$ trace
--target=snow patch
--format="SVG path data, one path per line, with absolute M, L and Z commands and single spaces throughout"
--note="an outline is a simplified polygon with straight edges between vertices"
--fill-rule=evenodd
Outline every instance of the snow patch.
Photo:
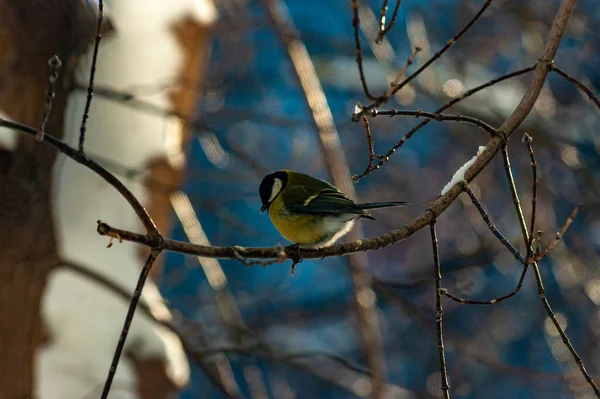
M 465 174 L 468 169 L 474 164 L 478 157 L 486 148 L 485 146 L 479 146 L 478 149 L 477 155 L 473 157 L 466 163 L 457 170 L 453 176 L 450 182 L 444 186 L 441 192 L 441 196 L 445 194 L 457 184 L 461 182 L 465 181 Z

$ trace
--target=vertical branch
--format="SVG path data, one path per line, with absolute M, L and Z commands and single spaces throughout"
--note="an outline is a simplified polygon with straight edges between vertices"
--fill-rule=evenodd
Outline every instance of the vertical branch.
M 394 26 L 397 16 L 401 2 L 401 0 L 397 0 L 392 16 L 389 23 L 387 27 L 385 26 L 385 22 L 388 6 L 388 0 L 384 0 L 380 12 L 380 28 L 377 37 L 375 41 L 376 44 L 382 44 L 385 36 L 392 28 Z
M 312 62 L 304 44 L 299 38 L 293 27 L 292 21 L 288 20 L 281 11 L 286 6 L 279 0 L 262 0 L 276 30 L 287 51 L 305 95 L 306 100 L 319 133 L 319 138 L 329 172 L 334 184 L 351 197 L 355 197 L 355 192 L 347 162 L 341 147 L 339 136 L 334 123 L 331 111 Z M 356 308 L 357 325 L 369 368 L 372 374 L 372 386 L 371 397 L 377 399 L 385 397 L 385 384 L 386 372 L 385 357 L 383 352 L 376 305 L 376 296 L 371 287 L 370 275 L 367 271 L 368 261 L 365 253 L 355 253 L 348 257 L 354 291 L 353 295 Z M 356 226 L 348 235 L 349 240 L 354 241 L 362 238 L 362 230 Z M 356 0 L 353 1 L 354 7 L 356 7 Z
M 107 399 L 110 392 L 111 386 L 114 379 L 127 336 L 138 304 L 141 297 L 142 291 L 153 264 L 161 251 L 153 248 L 147 258 L 139 277 L 135 290 L 133 294 L 119 339 L 102 393 L 101 399 Z
M 436 231 L 436 220 L 434 219 L 430 225 L 430 230 L 433 252 L 435 271 L 436 306 L 436 320 L 438 344 L 441 379 L 441 388 L 444 399 L 450 399 L 449 386 L 446 365 L 444 344 L 443 337 L 443 312 L 442 299 L 441 274 L 441 270 L 439 254 L 439 249 Z
M 373 167 L 373 162 L 377 157 L 374 151 L 374 142 L 373 140 L 369 122 L 367 117 L 363 116 L 362 118 L 367 140 L 367 144 L 369 153 L 369 160 L 368 164 L 362 174 L 368 173 Z M 356 175 L 352 176 L 352 180 L 356 182 L 360 176 Z M 361 107 L 360 103 L 357 103 L 356 108 L 357 111 L 360 112 Z
M 96 69 L 97 58 L 101 36 L 103 17 L 103 0 L 98 0 L 98 14 L 97 29 L 93 51 L 92 62 L 90 69 L 90 76 L 87 91 L 87 97 L 80 127 L 79 147 L 78 148 L 82 154 L 84 151 L 84 146 L 85 136 L 91 103 L 93 95 L 94 80 Z
M 512 199 L 520 226 L 524 241 L 526 245 L 529 241 L 529 234 L 526 225 L 519 198 L 514 181 L 508 150 L 507 143 L 504 143 L 501 148 L 506 177 L 508 181 Z
M 40 129 L 35 137 L 39 141 L 43 141 L 43 139 L 47 123 L 51 113 L 54 99 L 56 94 L 55 91 L 55 85 L 58 78 L 58 72 L 62 65 L 60 59 L 57 55 L 53 55 L 48 61 L 48 65 L 50 69 L 45 104 L 45 108 L 40 127 Z
M 386 19 L 388 8 L 388 4 L 389 0 L 383 0 L 382 5 L 380 9 L 380 14 L 379 31 L 380 35 L 385 29 L 386 23 Z M 379 41 L 379 36 L 378 39 Z
M 531 220 L 529 232 L 529 239 L 527 243 L 527 249 L 528 257 L 532 256 L 532 250 L 533 238 L 535 230 L 536 213 L 537 197 L 537 165 L 535 157 L 532 146 L 532 137 L 526 133 L 525 133 L 522 140 L 526 144 L 530 157 L 532 173 L 532 200 Z
M 364 95 L 371 101 L 381 102 L 384 98 L 380 96 L 373 96 L 369 91 L 364 72 L 361 44 L 360 43 L 359 29 L 360 23 L 358 7 L 357 0 L 352 0 L 351 5 L 353 16 L 352 24 L 353 26 L 355 47 L 356 57 L 356 61 L 359 71 L 360 78 L 363 89 Z
M 579 368 L 581 373 L 594 392 L 597 398 L 600 398 L 600 390 L 595 383 L 589 373 L 588 373 L 582 360 L 573 346 L 565 332 L 558 322 L 552 309 L 545 295 L 545 290 L 537 262 L 535 260 L 531 263 L 538 288 L 538 294 L 543 305 L 548 315 L 559 334 L 564 344 L 568 349 Z M 523 240 L 526 245 L 529 245 L 531 241 L 530 236 L 523 213 L 510 165 L 507 148 L 503 145 L 502 149 L 506 175 L 515 207 L 515 211 L 517 215 L 523 236 Z M 533 248 L 528 246 L 527 250 L 528 254 L 533 253 Z M 565 225 L 567 228 L 569 224 L 569 219 Z M 526 262 L 523 267 L 528 267 Z
M 537 262 L 533 262 L 532 266 L 538 289 L 538 293 L 544 307 L 548 315 L 559 334 L 564 344 L 568 349 L 584 377 L 593 390 L 597 398 L 600 398 L 600 390 L 595 383 L 589 373 L 588 373 L 582 360 L 573 346 L 564 330 L 560 325 L 545 295 L 545 290 Z

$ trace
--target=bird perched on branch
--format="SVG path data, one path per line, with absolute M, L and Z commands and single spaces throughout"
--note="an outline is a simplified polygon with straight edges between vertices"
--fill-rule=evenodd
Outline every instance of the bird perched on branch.
M 264 177 L 259 188 L 259 192 L 262 204 L 260 212 L 268 210 L 272 222 L 282 236 L 300 247 L 312 248 L 329 246 L 351 230 L 355 220 L 361 218 L 375 220 L 367 210 L 373 209 L 408 205 L 408 202 L 385 202 L 357 204 L 331 184 L 308 175 L 287 170 L 279 170 Z

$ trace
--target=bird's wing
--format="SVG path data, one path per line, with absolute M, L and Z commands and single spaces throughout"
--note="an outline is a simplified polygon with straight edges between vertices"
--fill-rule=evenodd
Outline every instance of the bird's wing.
M 303 186 L 297 185 L 287 187 L 285 193 L 283 193 L 287 209 L 291 212 L 309 214 L 324 214 L 337 215 L 346 213 L 357 214 L 359 215 L 364 213 L 351 199 L 332 186 L 326 186 L 320 189 L 318 193 L 312 194 L 306 190 Z

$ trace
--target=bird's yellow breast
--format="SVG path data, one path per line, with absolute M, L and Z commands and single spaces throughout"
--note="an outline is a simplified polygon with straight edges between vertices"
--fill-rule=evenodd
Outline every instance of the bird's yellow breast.
M 318 243 L 331 236 L 331 232 L 326 231 L 322 222 L 322 217 L 307 215 L 292 214 L 285 209 L 281 196 L 278 196 L 271 204 L 269 208 L 269 214 L 272 222 L 281 235 L 288 240 L 301 245 L 310 245 Z

